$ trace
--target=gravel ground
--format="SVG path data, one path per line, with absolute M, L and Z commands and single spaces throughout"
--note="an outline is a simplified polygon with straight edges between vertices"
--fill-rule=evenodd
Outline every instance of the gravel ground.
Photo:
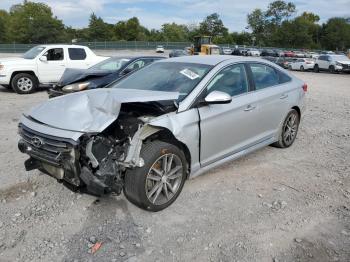
M 73 193 L 51 178 L 36 171 L 26 172 L 22 164 L 26 157 L 17 150 L 17 126 L 21 113 L 38 103 L 47 99 L 46 91 L 28 95 L 17 95 L 0 87 L 0 239 L 0 261 L 174 261 L 350 261 L 350 93 L 350 75 L 337 75 L 294 72 L 309 84 L 307 99 L 308 110 L 303 117 L 296 143 L 288 149 L 265 148 L 186 182 L 184 189 L 175 203 L 165 210 L 157 213 L 146 212 L 129 203 L 123 196 L 112 196 L 98 199 L 92 196 Z M 95 243 L 103 243 L 98 252 L 92 252 Z

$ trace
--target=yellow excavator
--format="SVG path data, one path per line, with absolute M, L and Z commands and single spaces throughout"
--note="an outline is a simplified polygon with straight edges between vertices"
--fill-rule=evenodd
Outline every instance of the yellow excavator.
M 212 44 L 212 37 L 210 36 L 195 36 L 194 39 L 194 43 L 191 48 L 191 54 L 194 55 L 218 55 L 220 54 L 220 50 L 219 46 Z

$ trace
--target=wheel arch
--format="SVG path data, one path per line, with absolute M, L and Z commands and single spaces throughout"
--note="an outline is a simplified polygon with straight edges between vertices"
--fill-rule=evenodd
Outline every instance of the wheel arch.
M 18 74 L 24 73 L 29 74 L 35 77 L 39 84 L 39 80 L 34 71 L 28 70 L 18 70 L 20 71 L 16 71 L 12 72 L 10 80 L 10 84 L 11 84 L 14 77 Z
M 185 156 L 187 163 L 188 166 L 187 179 L 189 175 L 191 168 L 191 154 L 187 146 L 183 142 L 179 141 L 169 129 L 162 127 L 155 133 L 151 135 L 144 140 L 144 143 L 150 142 L 154 140 L 158 140 L 172 144 L 176 146 L 181 150 L 182 150 Z
M 301 117 L 301 111 L 299 107 L 297 106 L 292 106 L 294 107 L 290 108 L 296 110 L 299 116 L 299 120 Z

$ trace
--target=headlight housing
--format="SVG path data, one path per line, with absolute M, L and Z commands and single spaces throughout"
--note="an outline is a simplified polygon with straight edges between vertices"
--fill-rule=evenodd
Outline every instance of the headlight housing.
M 337 62 L 336 61 L 336 66 L 343 66 L 341 63 Z
M 67 92 L 76 92 L 84 90 L 89 86 L 90 82 L 86 82 L 82 83 L 77 83 L 65 86 L 62 89 L 62 91 Z

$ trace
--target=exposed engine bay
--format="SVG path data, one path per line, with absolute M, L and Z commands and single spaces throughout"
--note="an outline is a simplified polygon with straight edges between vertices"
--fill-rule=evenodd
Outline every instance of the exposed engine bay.
M 122 104 L 118 118 L 101 133 L 86 133 L 80 137 L 80 141 L 77 144 L 65 143 L 35 133 L 24 126 L 20 127 L 20 134 L 22 138 L 19 142 L 19 148 L 21 152 L 29 154 L 32 157 L 26 161 L 25 165 L 27 170 L 38 169 L 47 174 L 67 184 L 69 188 L 85 188 L 87 192 L 97 195 L 112 193 L 121 194 L 124 184 L 124 176 L 127 169 L 143 166 L 143 159 L 134 159 L 141 147 L 142 139 L 140 135 L 145 129 L 149 120 L 153 118 L 176 110 L 176 104 L 172 101 L 157 102 L 129 103 Z M 147 135 L 155 133 L 160 130 L 152 127 L 148 129 Z

